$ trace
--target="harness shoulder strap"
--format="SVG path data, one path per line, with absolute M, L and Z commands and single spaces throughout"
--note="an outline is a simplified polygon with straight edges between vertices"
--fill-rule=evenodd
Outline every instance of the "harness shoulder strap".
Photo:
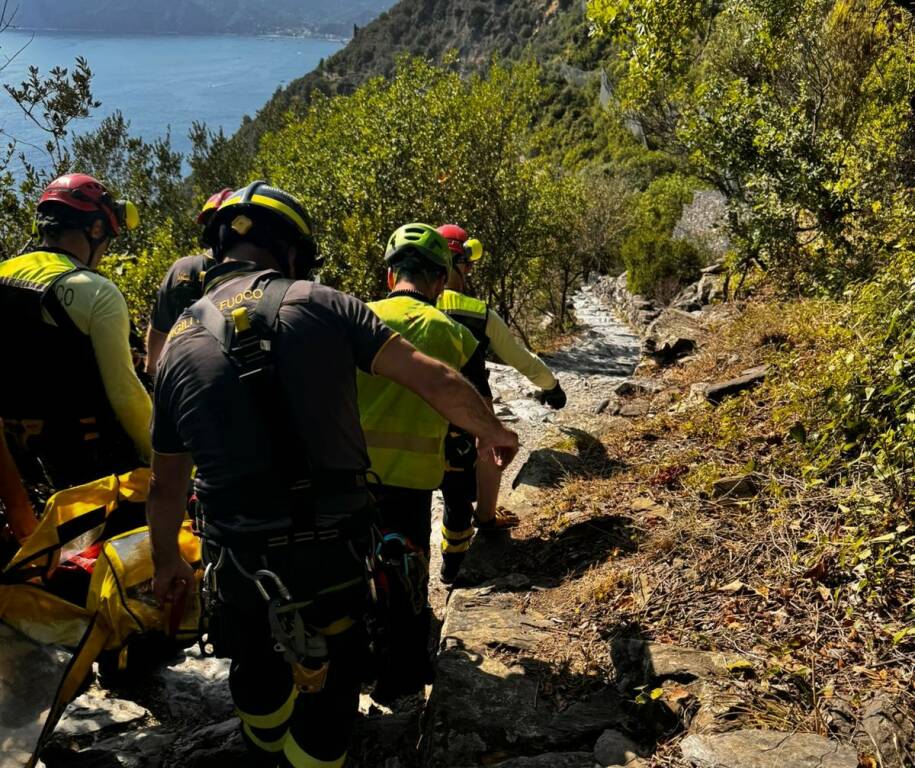
M 216 339 L 224 353 L 244 368 L 254 361 L 246 354 L 244 360 L 236 359 L 236 339 L 235 328 L 229 317 L 219 310 L 208 296 L 204 296 L 188 308 L 192 318 L 197 322 Z M 277 278 L 268 282 L 263 289 L 263 293 L 252 313 L 252 322 L 251 329 L 260 341 L 269 341 L 276 333 L 278 315 L 286 295 L 294 281 L 286 278 Z M 265 364 L 269 345 L 258 344 L 260 363 Z
M 188 311 L 193 319 L 198 323 L 216 339 L 225 355 L 230 353 L 234 333 L 233 329 L 227 317 L 221 312 L 217 308 L 209 298 L 205 296 L 192 304 Z
M 272 335 L 276 331 L 278 315 L 286 295 L 295 281 L 287 278 L 275 278 L 264 287 L 263 294 L 254 311 L 254 323 L 259 324 Z

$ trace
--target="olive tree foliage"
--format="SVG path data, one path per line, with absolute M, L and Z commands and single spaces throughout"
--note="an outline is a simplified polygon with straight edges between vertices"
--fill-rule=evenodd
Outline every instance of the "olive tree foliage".
M 462 79 L 448 60 L 441 68 L 417 59 L 402 58 L 392 79 L 373 78 L 350 95 L 327 98 L 316 95 L 303 115 L 290 114 L 283 128 L 262 138 L 254 174 L 302 197 L 316 221 L 321 247 L 328 261 L 321 278 L 364 298 L 377 298 L 385 292 L 384 250 L 387 238 L 398 227 L 408 222 L 458 223 L 484 243 L 485 255 L 474 271 L 475 292 L 518 326 L 523 315 L 555 307 L 554 287 L 542 274 L 557 262 L 584 258 L 574 238 L 563 236 L 572 226 L 569 200 L 581 199 L 580 182 L 530 155 L 533 116 L 540 94 L 537 66 L 493 64 L 484 74 Z
M 198 210 L 209 196 L 220 189 L 229 187 L 236 189 L 243 185 L 251 164 L 252 151 L 243 144 L 226 135 L 221 127 L 214 131 L 203 122 L 195 121 L 189 132 L 192 148 L 187 160 L 191 170 L 189 180 L 192 184 L 194 205 Z
M 13 123 L 0 128 L 0 135 L 8 142 L 0 160 L 0 256 L 14 255 L 28 240 L 32 217 L 32 200 L 47 181 L 70 168 L 72 161 L 68 140 L 73 122 L 86 117 L 99 105 L 91 91 L 91 71 L 85 58 L 77 58 L 73 68 L 56 67 L 44 75 L 35 67 L 30 67 L 26 79 L 18 84 L 3 84 L 4 93 L 19 107 L 22 120 L 37 128 L 46 137 L 43 144 L 29 147 L 40 152 L 47 162 L 45 166 L 40 167 L 29 161 L 23 150 L 27 144 L 18 136 Z M 0 32 L 9 25 L 8 9 L 5 4 L 0 11 Z M 20 166 L 18 175 L 14 175 L 11 165 L 18 162 Z
M 613 63 L 621 109 L 644 125 L 650 140 L 683 157 L 697 175 L 729 196 L 731 233 L 739 264 L 776 268 L 803 284 L 839 289 L 850 280 L 869 275 L 900 239 L 911 235 L 912 198 L 908 181 L 914 161 L 912 86 L 915 76 L 912 15 L 898 5 L 881 0 L 590 0 L 589 11 L 596 33 L 613 36 L 622 55 Z
M 116 243 L 119 252 L 131 255 L 139 254 L 158 238 L 157 230 L 164 227 L 170 229 L 175 239 L 175 249 L 185 251 L 194 247 L 197 234 L 194 224 L 191 191 L 182 176 L 182 155 L 172 149 L 170 135 L 148 142 L 130 133 L 130 124 L 119 110 L 104 119 L 95 131 L 74 137 L 72 144 L 73 168 L 99 178 L 118 196 L 132 200 L 140 208 L 141 226 L 133 232 L 125 233 Z
M 546 193 L 540 197 L 543 218 L 556 222 L 543 236 L 543 246 L 538 253 L 532 275 L 542 300 L 538 308 L 553 317 L 553 330 L 566 331 L 570 321 L 569 306 L 573 292 L 592 273 L 618 272 L 621 264 L 620 244 L 633 224 L 634 194 L 626 179 L 591 168 L 575 175 L 550 169 L 542 171 L 541 185 Z

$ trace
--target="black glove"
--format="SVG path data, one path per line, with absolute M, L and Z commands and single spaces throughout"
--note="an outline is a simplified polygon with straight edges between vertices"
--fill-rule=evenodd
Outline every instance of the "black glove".
M 567 402 L 567 397 L 558 380 L 556 384 L 551 390 L 543 390 L 539 393 L 537 398 L 541 404 L 545 404 L 556 410 L 563 408 Z

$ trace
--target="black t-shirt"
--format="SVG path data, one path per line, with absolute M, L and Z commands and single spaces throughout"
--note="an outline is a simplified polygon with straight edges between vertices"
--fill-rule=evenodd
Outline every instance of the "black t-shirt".
M 186 313 L 173 325 L 155 383 L 152 441 L 155 452 L 166 454 L 190 452 L 197 467 L 196 489 L 208 519 L 236 529 L 247 527 L 250 518 L 271 520 L 285 497 L 284 489 L 269 487 L 264 478 L 272 477 L 270 429 L 262 405 L 254 402 L 231 361 L 222 351 L 213 336 Z M 272 346 L 285 414 L 295 432 L 306 443 L 309 462 L 316 477 L 324 471 L 364 472 L 370 466 L 359 418 L 355 376 L 356 366 L 369 373 L 377 354 L 394 334 L 361 301 L 338 291 L 306 281 L 298 281 L 290 287 L 279 313 L 279 329 Z M 253 292 L 278 273 L 257 271 L 248 263 L 228 262 L 207 271 L 205 295 L 226 313 L 241 305 L 254 308 Z
M 167 334 L 183 311 L 200 298 L 203 294 L 202 277 L 204 272 L 216 264 L 208 254 L 197 254 L 180 258 L 172 264 L 162 281 L 158 290 L 151 318 L 151 324 L 154 330 Z
M 479 345 L 470 359 L 460 371 L 470 382 L 482 397 L 487 398 L 492 398 L 492 392 L 489 382 L 489 376 L 486 368 L 485 353 L 485 346 Z

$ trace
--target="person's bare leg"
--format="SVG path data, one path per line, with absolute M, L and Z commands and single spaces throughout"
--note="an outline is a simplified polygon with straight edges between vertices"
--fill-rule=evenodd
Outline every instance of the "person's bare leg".
M 496 513 L 502 474 L 502 469 L 492 461 L 491 457 L 485 456 L 480 456 L 477 465 L 477 503 L 475 517 L 478 522 L 486 522 L 493 519 Z

